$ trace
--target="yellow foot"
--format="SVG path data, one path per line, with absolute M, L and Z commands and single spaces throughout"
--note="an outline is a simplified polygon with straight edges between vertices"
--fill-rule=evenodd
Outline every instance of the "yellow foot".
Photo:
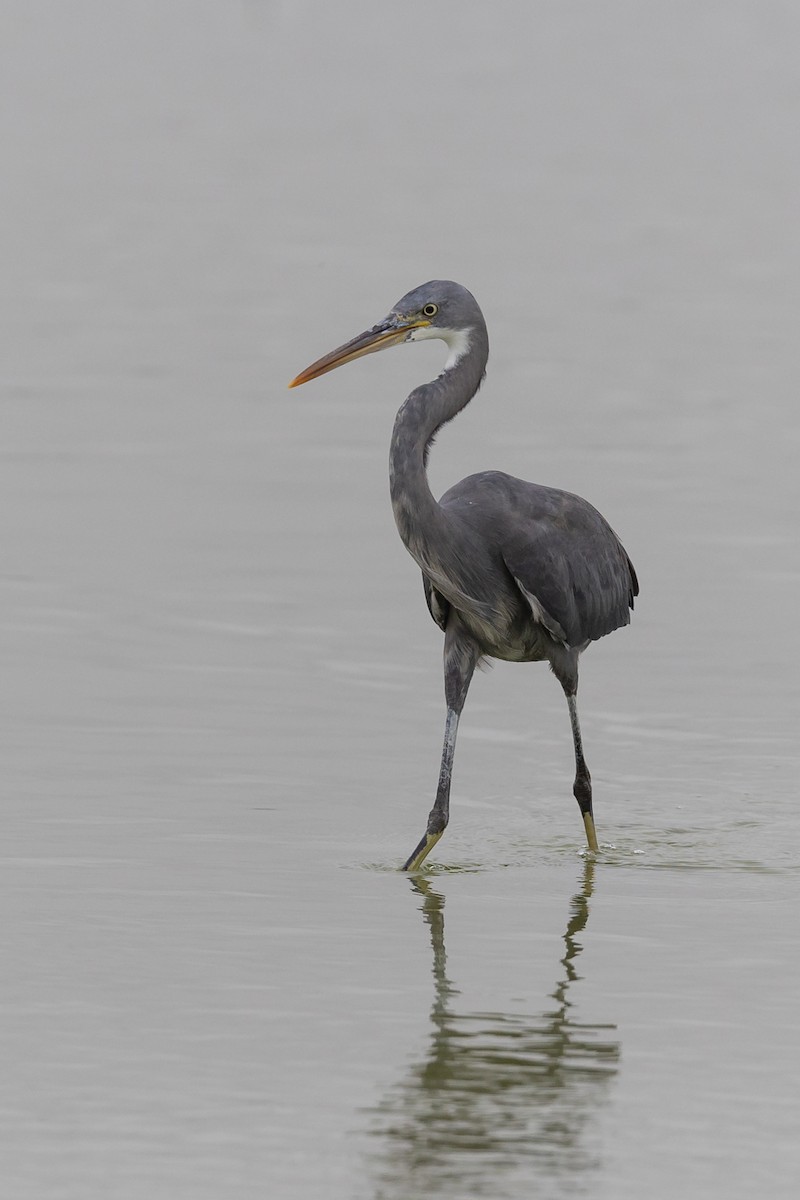
M 586 836 L 589 849 L 594 852 L 598 852 L 599 848 L 594 823 L 592 812 L 588 812 L 583 814 Z
M 434 834 L 426 833 L 415 850 L 403 866 L 403 870 L 409 872 L 418 870 L 420 866 L 435 845 L 441 837 L 444 830 Z

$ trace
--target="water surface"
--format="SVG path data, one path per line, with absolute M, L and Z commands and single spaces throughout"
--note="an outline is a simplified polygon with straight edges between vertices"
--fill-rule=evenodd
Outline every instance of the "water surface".
M 797 898 L 798 552 L 797 306 L 800 301 L 797 15 L 791 4 L 612 5 L 382 6 L 245 3 L 81 3 L 4 6 L 0 32 L 5 179 L 0 611 L 2 737 L 2 1180 L 14 1200 L 253 1197 L 341 1200 L 420 1196 L 795 1196 L 800 1166 Z M 373 357 L 290 394 L 284 384 L 312 359 L 380 318 L 404 291 L 430 277 L 458 278 L 479 296 L 494 347 L 487 383 L 472 407 L 440 436 L 430 467 L 438 491 L 473 470 L 495 467 L 587 495 L 623 536 L 643 583 L 633 625 L 587 651 L 579 696 L 602 850 L 594 864 L 583 856 L 562 692 L 543 667 L 500 664 L 475 680 L 460 731 L 451 827 L 420 881 L 396 871 L 421 834 L 434 789 L 443 721 L 439 632 L 427 616 L 416 571 L 395 533 L 387 496 L 387 447 L 395 406 L 442 363 L 435 344 Z

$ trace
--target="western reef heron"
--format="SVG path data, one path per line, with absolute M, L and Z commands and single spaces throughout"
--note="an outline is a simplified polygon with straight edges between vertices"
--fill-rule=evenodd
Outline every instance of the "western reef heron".
M 452 487 L 437 502 L 430 490 L 426 470 L 428 451 L 437 432 L 470 402 L 483 381 L 489 350 L 486 322 L 471 292 L 451 281 L 430 281 L 405 294 L 383 321 L 313 363 L 289 384 L 293 388 L 364 355 L 406 342 L 440 338 L 447 344 L 449 356 L 438 378 L 413 390 L 397 412 L 390 447 L 390 495 L 395 519 L 402 541 L 422 571 L 425 596 L 432 617 L 444 632 L 444 679 L 447 710 L 443 750 L 436 797 L 423 838 L 404 865 L 405 871 L 417 870 L 448 825 L 450 788 L 458 724 L 475 667 L 482 657 L 518 662 L 547 661 L 565 693 L 570 716 L 576 767 L 573 791 L 582 814 L 589 850 L 598 851 L 592 804 L 591 780 L 583 750 L 576 702 L 579 657 L 589 644 L 628 622 L 639 587 L 633 565 L 615 532 L 595 508 L 577 495 L 490 470 L 472 475 Z

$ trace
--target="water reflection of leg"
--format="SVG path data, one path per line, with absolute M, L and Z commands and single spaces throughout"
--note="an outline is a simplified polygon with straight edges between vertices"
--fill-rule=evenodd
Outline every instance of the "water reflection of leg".
M 571 916 L 564 935 L 566 951 L 564 958 L 561 960 L 566 972 L 565 985 L 578 978 L 573 965 L 573 961 L 583 948 L 576 936 L 585 930 L 589 914 L 589 901 L 593 892 L 595 864 L 593 858 L 587 858 L 584 863 L 581 889 L 573 896 L 570 907 Z
M 434 1023 L 446 1012 L 447 1002 L 450 996 L 458 993 L 446 976 L 446 952 L 444 940 L 444 896 L 433 887 L 425 877 L 416 877 L 411 880 L 413 890 L 422 897 L 422 910 L 424 922 L 429 926 L 433 958 L 434 1003 L 430 1017 Z
M 617 1071 L 620 1051 L 611 1026 L 578 1021 L 575 992 L 581 978 L 575 969 L 588 919 L 594 880 L 594 861 L 583 863 L 579 889 L 571 898 L 560 967 L 551 996 L 556 1005 L 538 1014 L 472 1011 L 458 1003 L 459 991 L 448 978 L 444 928 L 445 895 L 419 876 L 410 882 L 431 937 L 434 994 L 430 1014 L 431 1030 L 426 1053 L 389 1092 L 378 1108 L 381 1148 L 376 1164 L 383 1197 L 429 1194 L 503 1194 L 502 1176 L 537 1167 L 537 1175 L 575 1182 L 595 1165 L 591 1133 L 596 1112 L 602 1107 L 609 1082 Z

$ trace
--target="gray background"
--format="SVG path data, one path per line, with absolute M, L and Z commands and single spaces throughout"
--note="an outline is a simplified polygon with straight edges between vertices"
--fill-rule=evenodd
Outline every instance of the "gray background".
M 795 1196 L 800 1169 L 797 883 L 798 306 L 800 302 L 800 10 L 789 0 L 693 3 L 310 3 L 7 1 L 0 11 L 3 314 L 0 621 L 2 764 L 0 1179 L 13 1199 L 486 1197 Z M 439 633 L 426 613 L 417 571 L 396 536 L 387 495 L 387 446 L 394 410 L 410 388 L 440 370 L 443 348 L 431 343 L 368 359 L 292 393 L 285 382 L 310 361 L 380 318 L 403 292 L 431 277 L 455 278 L 475 291 L 488 319 L 493 351 L 485 390 L 438 442 L 430 469 L 437 492 L 468 472 L 493 467 L 585 494 L 619 530 L 643 582 L 633 626 L 592 647 L 583 660 L 582 715 L 602 852 L 593 871 L 583 862 L 564 697 L 544 667 L 501 665 L 476 679 L 462 722 L 451 825 L 422 888 L 395 871 L 420 836 L 435 787 L 443 719 Z

